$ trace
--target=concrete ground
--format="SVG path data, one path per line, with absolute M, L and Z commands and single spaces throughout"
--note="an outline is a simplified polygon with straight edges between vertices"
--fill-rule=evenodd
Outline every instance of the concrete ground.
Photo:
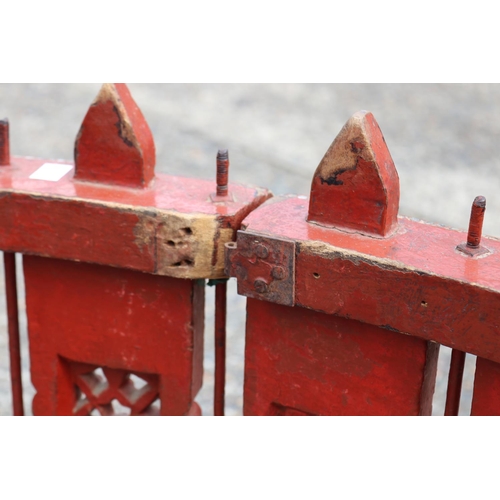
M 129 84 L 131 91 L 149 123 L 156 141 L 157 153 L 157 171 L 178 175 L 214 178 L 216 149 L 229 148 L 231 162 L 230 181 L 267 186 L 276 194 L 294 193 L 307 195 L 314 170 L 334 138 L 351 114 L 361 109 L 372 110 L 383 132 L 399 173 L 401 185 L 400 214 L 461 229 L 467 229 L 471 203 L 476 195 L 484 195 L 488 199 L 483 233 L 500 237 L 500 198 L 496 196 L 500 187 L 500 162 L 497 145 L 500 134 L 500 85 L 486 84 L 149 84 Z M 100 84 L 0 84 L 0 118 L 8 117 L 11 124 L 11 151 L 13 155 L 43 157 L 49 159 L 72 159 L 74 139 L 88 107 L 99 89 Z M 227 415 L 240 415 L 242 411 L 244 328 L 245 299 L 236 295 L 234 284 L 231 280 L 229 290 L 227 402 Z M 208 288 L 204 387 L 197 398 L 206 416 L 212 414 L 213 368 L 213 290 Z M 5 312 L 0 317 L 0 416 L 11 413 Z M 443 414 L 450 350 L 442 347 L 433 413 Z M 474 358 L 468 355 L 461 414 L 468 414 L 473 380 Z M 25 400 L 28 410 L 33 393 L 29 378 L 25 320 L 22 316 Z M 24 312 L 23 290 L 20 288 L 21 316 Z M 2 287 L 0 302 L 4 303 Z

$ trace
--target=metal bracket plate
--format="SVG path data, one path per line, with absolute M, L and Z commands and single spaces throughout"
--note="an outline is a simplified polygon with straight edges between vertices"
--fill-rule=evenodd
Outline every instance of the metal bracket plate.
M 279 304 L 291 306 L 295 305 L 295 242 L 252 233 L 238 230 L 236 243 L 226 243 L 225 270 L 227 275 L 237 278 L 238 288 L 238 294 L 267 301 Z

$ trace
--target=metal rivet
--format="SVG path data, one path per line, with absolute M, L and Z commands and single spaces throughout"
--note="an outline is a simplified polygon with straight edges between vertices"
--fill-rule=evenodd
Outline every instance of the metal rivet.
M 255 253 L 259 258 L 264 259 L 268 257 L 269 253 L 269 251 L 267 247 L 262 244 L 260 244 L 255 247 Z
M 275 279 L 280 280 L 284 279 L 286 275 L 286 270 L 284 267 L 280 266 L 277 266 L 272 269 L 272 275 Z
M 257 292 L 260 293 L 266 293 L 268 290 L 268 285 L 264 280 L 260 279 L 256 279 L 254 283 L 254 287 Z

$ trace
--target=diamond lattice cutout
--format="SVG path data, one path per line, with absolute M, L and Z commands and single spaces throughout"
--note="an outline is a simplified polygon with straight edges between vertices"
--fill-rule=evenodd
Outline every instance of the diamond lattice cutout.
M 67 361 L 72 381 L 75 387 L 76 397 L 76 403 L 73 410 L 73 415 L 97 415 L 106 416 L 129 415 L 133 416 L 142 415 L 159 415 L 160 406 L 159 395 L 159 383 L 157 375 L 114 369 L 87 364 Z

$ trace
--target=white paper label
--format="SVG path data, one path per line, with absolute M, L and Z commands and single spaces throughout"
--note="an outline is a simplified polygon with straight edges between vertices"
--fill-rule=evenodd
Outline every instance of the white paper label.
M 57 182 L 65 175 L 73 169 L 73 165 L 61 164 L 49 163 L 45 163 L 40 167 L 32 174 L 28 178 L 32 179 Z

